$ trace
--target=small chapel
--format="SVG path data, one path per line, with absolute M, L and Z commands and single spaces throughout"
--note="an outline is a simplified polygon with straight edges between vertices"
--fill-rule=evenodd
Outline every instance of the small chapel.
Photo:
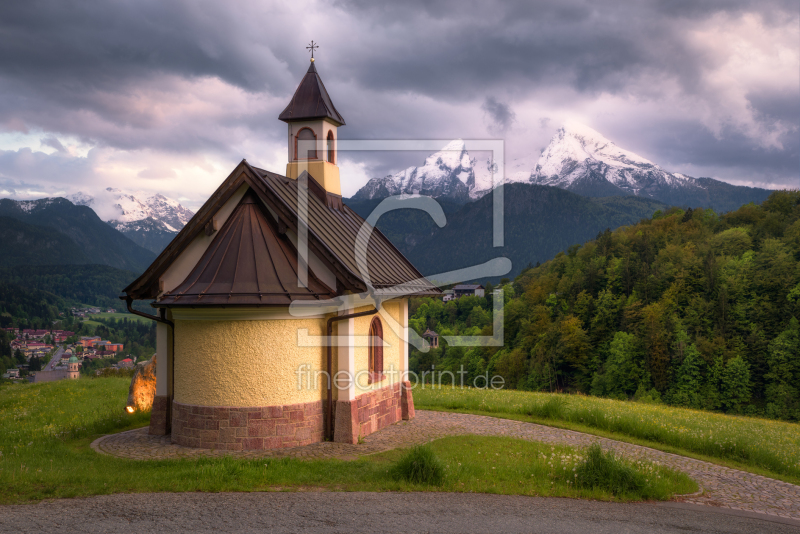
M 408 299 L 412 296 L 440 294 L 379 230 L 371 227 L 342 201 L 337 148 L 339 128 L 345 125 L 319 75 L 312 55 L 310 67 L 278 119 L 287 124 L 287 165 L 283 175 L 241 161 L 148 269 L 123 291 L 130 311 L 135 300 L 149 301 L 158 314 L 144 314 L 157 322 L 156 388 L 149 433 L 170 436 L 173 444 L 223 450 L 252 450 L 300 446 L 322 441 L 352 443 L 391 424 L 414 417 L 413 397 L 408 381 Z

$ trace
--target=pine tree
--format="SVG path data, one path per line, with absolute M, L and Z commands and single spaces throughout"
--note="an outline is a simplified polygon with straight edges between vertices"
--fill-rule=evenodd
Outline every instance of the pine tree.
M 721 405 L 721 399 L 720 390 L 722 386 L 725 367 L 722 356 L 717 356 L 712 367 L 710 368 L 703 393 L 703 405 L 705 409 L 714 410 L 719 409 Z
M 740 412 L 742 407 L 750 398 L 750 375 L 749 366 L 739 355 L 728 361 L 722 374 L 720 393 L 720 400 L 722 405 L 727 412 Z
M 797 319 L 793 317 L 789 324 L 789 328 L 783 332 L 770 343 L 768 353 L 768 361 L 769 371 L 765 376 L 767 384 L 766 390 L 767 402 L 767 415 L 774 417 L 798 417 L 798 392 L 796 386 L 800 377 L 800 326 Z
M 606 386 L 607 394 L 619 397 L 627 397 L 635 393 L 642 377 L 642 370 L 637 357 L 637 343 L 634 335 L 623 332 L 616 332 L 609 348 L 609 355 L 606 365 Z
M 693 343 L 686 349 L 684 360 L 677 370 L 674 382 L 674 387 L 669 396 L 669 400 L 671 404 L 678 406 L 697 408 L 701 407 L 701 401 L 699 393 L 702 381 L 701 368 L 703 361 L 701 355 Z

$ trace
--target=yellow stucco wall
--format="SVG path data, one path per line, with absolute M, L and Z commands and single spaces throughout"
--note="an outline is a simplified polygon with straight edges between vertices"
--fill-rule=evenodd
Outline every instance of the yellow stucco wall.
M 375 389 L 379 389 L 389 385 L 393 379 L 396 384 L 399 380 L 399 374 L 395 374 L 393 378 L 388 374 L 393 365 L 395 371 L 400 371 L 401 345 L 400 338 L 384 315 L 389 315 L 395 322 L 400 323 L 401 306 L 399 301 L 383 302 L 382 312 L 379 316 L 382 322 L 384 338 L 383 360 L 386 379 L 378 383 L 368 384 L 368 379 L 365 373 L 357 379 L 356 397 Z M 369 370 L 369 351 L 368 346 L 356 346 L 354 352 L 356 373 Z M 363 316 L 355 319 L 355 336 L 367 336 L 370 324 L 374 316 Z
M 325 332 L 325 319 L 284 320 L 175 320 L 175 375 L 174 393 L 176 401 L 185 404 L 209 406 L 233 406 L 238 407 L 284 405 L 322 400 L 327 392 L 320 376 L 315 390 L 305 386 L 299 390 L 296 371 L 301 364 L 308 364 L 317 370 L 325 368 L 324 347 L 298 347 L 298 328 L 307 328 L 309 335 L 322 336 Z
M 174 398 L 178 403 L 207 406 L 229 406 L 240 407 L 285 405 L 319 401 L 326 397 L 327 391 L 324 375 L 319 374 L 314 387 L 308 387 L 315 371 L 324 371 L 326 367 L 326 348 L 322 346 L 298 346 L 298 330 L 306 328 L 308 337 L 325 336 L 326 320 L 322 318 L 296 319 L 221 319 L 213 316 L 205 320 L 175 318 Z M 366 373 L 359 377 L 355 392 L 356 397 L 373 390 L 386 387 L 398 381 L 402 354 L 401 339 L 392 327 L 393 321 L 402 324 L 400 301 L 383 302 L 381 315 L 384 337 L 384 371 L 387 376 L 381 383 L 369 384 Z M 353 352 L 356 376 L 361 371 L 368 371 L 368 347 L 365 343 L 373 316 L 354 318 L 354 335 L 365 342 L 357 343 Z M 302 387 L 298 390 L 298 367 L 303 364 L 309 365 L 311 374 L 302 376 Z M 333 373 L 338 369 L 338 349 L 333 349 Z M 365 311 L 372 307 L 363 307 L 354 311 Z M 393 375 L 388 374 L 392 368 L 397 372 Z M 334 387 L 334 398 L 339 397 Z

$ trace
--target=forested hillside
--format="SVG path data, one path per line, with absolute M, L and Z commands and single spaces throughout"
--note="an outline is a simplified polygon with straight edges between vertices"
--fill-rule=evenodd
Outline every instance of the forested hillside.
M 137 274 L 105 265 L 42 265 L 40 266 L 17 266 L 4 270 L 0 270 L 0 278 L 17 285 L 48 292 L 63 298 L 72 305 L 77 306 L 88 304 L 105 308 L 114 308 L 122 312 L 126 305 L 118 298 L 123 288 L 136 278 Z
M 709 210 L 684 211 L 672 208 L 638 224 L 603 233 L 581 246 L 574 246 L 540 266 L 524 270 L 512 283 L 505 284 L 505 347 L 444 347 L 426 353 L 411 351 L 412 370 L 458 370 L 462 364 L 470 381 L 479 374 L 502 375 L 508 388 L 561 391 L 666 402 L 675 405 L 800 420 L 800 192 L 775 192 L 760 206 L 751 204 L 721 216 Z M 430 327 L 442 334 L 491 334 L 491 296 L 486 298 L 468 297 L 445 304 L 434 298 L 413 301 L 411 325 L 420 333 Z
M 666 209 L 666 205 L 655 200 L 631 196 L 596 198 L 588 198 L 556 187 L 517 183 L 503 186 L 503 215 L 504 247 L 500 249 L 494 247 L 493 218 L 494 214 L 493 193 L 461 206 L 437 199 L 447 216 L 447 224 L 439 229 L 429 216 L 420 210 L 404 209 L 388 213 L 379 219 L 377 226 L 393 243 L 424 275 L 429 276 L 486 262 L 501 255 L 512 261 L 512 275 L 517 274 L 528 264 L 549 259 L 573 244 L 582 243 L 604 229 L 638 222 L 641 218 L 649 218 L 657 209 Z M 348 202 L 365 219 L 380 200 Z
M 27 265 L 39 265 L 56 263 L 69 264 L 89 263 L 89 259 L 80 248 L 71 240 L 65 238 L 62 234 L 54 229 L 30 224 L 8 217 L 0 216 L 0 266 Z
M 99 218 L 92 209 L 86 206 L 77 206 L 63 198 L 45 198 L 31 201 L 16 201 L 9 199 L 0 199 L 0 216 L 17 220 L 21 222 L 57 232 L 49 234 L 51 239 L 58 237 L 65 241 L 70 241 L 76 246 L 68 248 L 81 251 L 85 259 L 84 263 L 98 263 L 136 272 L 142 272 L 156 257 L 152 251 L 142 248 Z M 49 257 L 44 263 L 51 264 L 78 263 L 73 252 L 64 262 L 49 249 L 33 250 Z M 5 248 L 0 248 L 0 252 L 4 255 L 10 252 Z

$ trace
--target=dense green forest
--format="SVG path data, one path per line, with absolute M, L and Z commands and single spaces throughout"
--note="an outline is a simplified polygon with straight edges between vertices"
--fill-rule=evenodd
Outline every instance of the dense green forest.
M 114 308 L 119 311 L 124 311 L 125 305 L 118 297 L 122 291 L 137 275 L 131 272 L 104 265 L 41 265 L 37 266 L 25 265 L 13 267 L 0 271 L 0 278 L 16 285 L 48 292 L 59 296 L 71 305 L 78 306 L 87 304 L 107 308 Z
M 0 282 L 0 327 L 21 326 L 28 328 L 50 329 L 54 321 L 68 316 L 69 305 L 65 300 L 53 294 L 48 292 L 22 286 L 4 280 Z M 65 316 L 59 316 L 62 312 Z
M 578 392 L 617 398 L 632 398 L 675 405 L 798 420 L 800 408 L 800 192 L 774 192 L 761 206 L 749 204 L 724 215 L 701 209 L 684 211 L 674 207 L 631 226 L 601 233 L 592 241 L 572 247 L 544 264 L 525 269 L 516 279 L 503 285 L 505 304 L 503 347 L 449 347 L 445 344 L 426 353 L 411 350 L 411 370 L 467 371 L 466 381 L 484 373 L 503 376 L 506 387 L 533 390 Z M 485 298 L 467 297 L 447 303 L 431 298 L 412 300 L 410 325 L 419 333 L 430 327 L 443 335 L 491 335 L 492 294 Z
M 134 272 L 143 272 L 157 256 L 153 252 L 141 247 L 100 219 L 92 209 L 86 206 L 77 206 L 63 198 L 46 198 L 33 201 L 16 201 L 9 199 L 0 199 L 0 217 L 15 219 L 27 225 L 24 232 L 21 226 L 10 233 L 0 231 L 0 256 L 15 258 L 22 264 L 32 263 L 24 255 L 16 257 L 20 253 L 14 249 L 20 246 L 39 246 L 40 258 L 47 257 L 45 261 L 35 261 L 36 264 L 46 263 L 51 264 L 80 263 L 82 257 L 84 263 L 99 263 Z M 44 247 L 44 243 L 59 241 L 72 242 L 74 246 L 63 244 L 64 249 Z M 67 248 L 70 252 L 62 262 L 56 251 L 66 252 Z M 34 233 L 31 225 L 40 228 Z M 3 260 L 0 264 L 9 264 Z M 9 222 L 4 218 L 3 223 Z

